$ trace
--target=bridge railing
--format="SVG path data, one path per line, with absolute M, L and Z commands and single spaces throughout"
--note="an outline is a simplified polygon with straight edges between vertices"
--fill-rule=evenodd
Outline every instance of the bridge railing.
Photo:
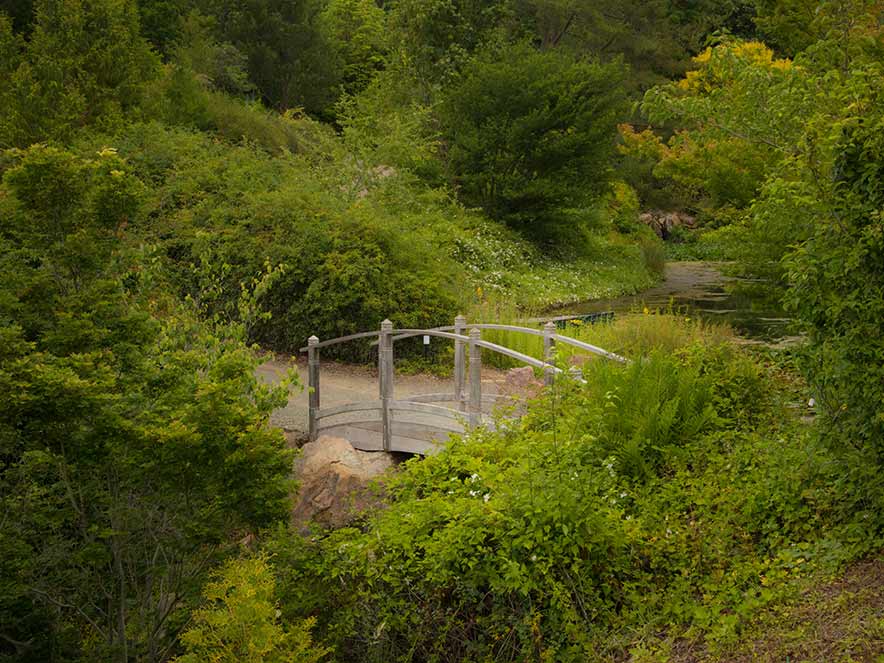
M 592 345 L 557 333 L 555 324 L 549 321 L 542 330 L 512 325 L 488 324 L 468 325 L 464 316 L 457 316 L 454 325 L 427 329 L 395 329 L 389 319 L 382 322 L 379 331 L 364 332 L 322 341 L 314 335 L 300 351 L 308 354 L 308 380 L 309 394 L 308 427 L 310 441 L 315 440 L 323 433 L 336 433 L 348 439 L 357 448 L 367 450 L 403 451 L 426 453 L 433 445 L 421 439 L 421 431 L 441 434 L 460 433 L 483 424 L 482 404 L 495 401 L 494 397 L 482 393 L 481 368 L 481 353 L 483 349 L 498 353 L 543 371 L 545 385 L 551 385 L 562 370 L 552 362 L 557 341 L 614 361 L 627 362 L 625 358 Z M 349 403 L 328 408 L 321 408 L 320 375 L 320 355 L 323 348 L 370 337 L 377 337 L 378 357 L 379 395 L 377 400 Z M 395 400 L 394 395 L 394 342 L 416 336 L 431 336 L 454 341 L 454 392 L 410 396 L 407 400 Z M 482 329 L 519 332 L 543 337 L 544 356 L 542 360 L 481 338 Z M 577 367 L 568 372 L 573 379 L 583 380 Z M 454 408 L 433 404 L 433 403 L 454 402 Z

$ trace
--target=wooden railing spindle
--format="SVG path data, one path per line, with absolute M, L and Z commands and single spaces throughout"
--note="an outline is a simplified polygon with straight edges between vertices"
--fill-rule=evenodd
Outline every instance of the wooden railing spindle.
M 457 408 L 463 412 L 466 408 L 466 404 L 464 395 L 464 391 L 466 374 L 466 345 L 462 340 L 458 339 L 454 343 L 454 395 Z M 464 315 L 459 315 L 455 318 L 454 333 L 458 335 L 463 335 L 466 325 L 466 319 Z
M 315 441 L 318 436 L 318 423 L 317 416 L 320 409 L 320 350 L 316 347 L 319 342 L 319 338 L 314 335 L 308 339 L 308 379 L 309 399 L 308 422 L 308 433 L 310 441 Z
M 480 425 L 482 416 L 481 407 L 481 347 L 475 342 L 481 340 L 481 330 L 472 327 L 469 332 L 469 362 L 470 384 L 469 419 L 470 429 L 474 428 Z
M 383 449 L 389 451 L 392 445 L 392 425 L 390 405 L 393 399 L 393 378 L 394 372 L 393 361 L 393 340 L 392 336 L 393 324 L 388 318 L 381 323 L 378 351 L 380 396 L 382 412 L 382 427 Z

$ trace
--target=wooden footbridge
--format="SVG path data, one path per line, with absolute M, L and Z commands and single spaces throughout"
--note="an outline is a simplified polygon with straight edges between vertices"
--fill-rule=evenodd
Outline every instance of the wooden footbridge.
M 458 316 L 452 326 L 423 329 L 396 329 L 388 319 L 382 322 L 379 330 L 359 333 L 323 341 L 313 335 L 301 352 L 307 352 L 309 397 L 308 431 L 311 441 L 324 434 L 347 438 L 355 448 L 368 451 L 391 451 L 427 454 L 452 433 L 461 433 L 484 424 L 483 405 L 493 405 L 497 399 L 494 395 L 482 393 L 482 349 L 501 354 L 543 371 L 545 385 L 551 385 L 562 370 L 553 364 L 556 343 L 562 343 L 610 360 L 626 362 L 625 358 L 598 347 L 558 333 L 555 322 L 548 322 L 542 329 L 500 324 L 468 324 L 464 316 Z M 379 393 L 377 399 L 350 403 L 325 408 L 321 407 L 320 354 L 323 348 L 376 337 L 378 356 Z M 394 343 L 414 336 L 435 337 L 454 341 L 454 392 L 413 395 L 404 400 L 394 400 Z M 501 330 L 543 337 L 544 359 L 540 360 L 517 351 L 482 339 L 482 330 Z M 569 372 L 571 379 L 582 379 L 579 369 L 573 368 Z

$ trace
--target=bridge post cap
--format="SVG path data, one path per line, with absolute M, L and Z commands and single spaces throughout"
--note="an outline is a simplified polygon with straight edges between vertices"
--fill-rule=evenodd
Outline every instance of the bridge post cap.
M 307 340 L 309 346 L 311 346 L 315 345 L 319 343 L 319 338 L 315 335 L 311 335 Z
M 455 324 L 461 326 L 466 325 L 467 321 L 466 316 L 462 315 L 457 315 L 455 318 Z
M 544 331 L 547 332 L 552 332 L 554 333 L 556 329 L 556 325 L 553 321 L 549 321 L 545 323 L 544 327 Z
M 381 324 L 381 328 L 384 330 L 392 330 L 393 326 L 393 323 L 388 319 L 384 319 Z
M 473 327 L 469 331 L 469 337 L 472 339 L 481 339 L 481 330 L 478 328 Z

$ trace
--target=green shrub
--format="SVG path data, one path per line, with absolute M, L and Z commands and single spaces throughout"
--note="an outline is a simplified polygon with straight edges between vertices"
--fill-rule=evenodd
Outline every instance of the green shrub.
M 448 89 L 438 111 L 450 179 L 467 205 L 481 207 L 489 217 L 504 222 L 536 239 L 555 244 L 556 234 L 574 224 L 573 211 L 585 209 L 605 192 L 610 175 L 606 163 L 613 151 L 617 116 L 622 104 L 622 71 L 618 65 L 574 60 L 558 51 L 539 51 L 525 44 L 491 50 L 472 60 L 457 83 Z
M 152 85 L 151 94 L 144 108 L 145 115 L 172 125 L 212 132 L 232 143 L 244 143 L 256 145 L 272 153 L 287 152 L 295 154 L 327 151 L 331 148 L 333 133 L 328 127 L 292 112 L 281 114 L 266 109 L 258 102 L 247 102 L 223 92 L 211 89 L 192 71 L 182 66 L 171 65 L 165 68 L 165 76 Z
M 203 663 L 208 660 L 217 663 L 315 663 L 325 658 L 330 650 L 314 645 L 310 632 L 314 620 L 308 619 L 294 625 L 285 626 L 280 623 L 275 594 L 275 580 L 265 556 L 229 561 L 204 588 L 203 595 L 207 605 L 195 611 L 191 617 L 191 625 L 180 638 L 187 650 L 186 654 L 173 659 L 179 663 Z
M 642 227 L 639 219 L 640 211 L 640 203 L 636 191 L 629 185 L 623 182 L 614 182 L 613 191 L 608 204 L 608 210 L 614 227 L 621 233 L 634 233 Z
M 826 454 L 819 455 L 815 439 L 788 422 L 774 423 L 767 408 L 772 387 L 764 370 L 738 351 L 720 345 L 691 342 L 675 354 L 656 352 L 628 366 L 597 362 L 585 365 L 586 387 L 564 382 L 533 405 L 521 423 L 504 425 L 495 433 L 480 430 L 451 443 L 439 454 L 407 463 L 403 471 L 385 482 L 390 506 L 369 516 L 362 530 L 340 530 L 315 543 L 281 536 L 272 547 L 280 554 L 284 609 L 289 615 L 318 614 L 321 631 L 336 644 L 339 656 L 356 660 L 587 660 L 612 655 L 607 636 L 611 629 L 656 628 L 663 624 L 691 626 L 707 633 L 711 644 L 729 642 L 744 617 L 784 592 L 788 579 L 803 575 L 812 563 L 826 564 L 849 556 L 856 530 L 840 529 L 851 503 L 837 492 L 838 471 Z M 305 592 L 303 588 L 319 586 L 323 592 Z

